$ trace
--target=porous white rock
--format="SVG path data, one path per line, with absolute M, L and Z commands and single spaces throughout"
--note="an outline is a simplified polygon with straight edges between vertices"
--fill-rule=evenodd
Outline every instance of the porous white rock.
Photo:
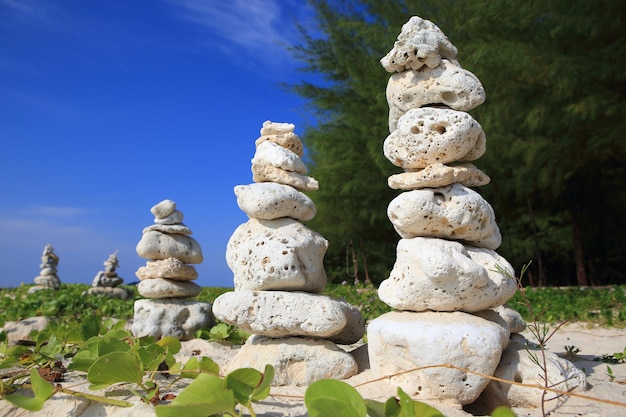
M 380 61 L 383 67 L 389 72 L 402 72 L 408 70 L 417 70 L 425 65 L 431 68 L 435 68 L 440 62 L 442 57 L 447 59 L 456 63 L 457 49 L 448 39 L 444 33 L 433 23 L 418 16 L 413 16 L 402 27 L 401 33 L 399 34 L 392 50 L 384 57 Z
M 234 188 L 239 208 L 243 211 L 250 217 L 270 220 L 285 217 L 290 217 L 302 221 L 308 221 L 314 218 L 316 211 L 316 207 L 312 200 L 307 196 L 293 187 L 288 185 L 270 182 L 265 182 L 246 185 L 239 185 Z
M 159 218 L 155 218 L 154 222 L 158 224 L 169 225 L 174 225 L 182 223 L 184 217 L 183 213 L 179 210 L 174 210 L 172 213 L 165 217 Z
M 158 219 L 164 218 L 168 216 L 173 213 L 176 209 L 176 203 L 171 200 L 167 199 L 160 202 L 154 206 L 150 209 L 151 213 Z
M 212 327 L 215 321 L 211 310 L 211 304 L 192 300 L 174 299 L 153 300 L 141 299 L 134 302 L 134 315 L 132 327 L 132 332 L 135 337 L 153 336 L 158 339 L 168 336 L 172 336 L 182 340 L 189 340 L 193 338 L 196 331 L 200 329 L 208 329 Z
M 275 374 L 272 382 L 272 386 L 283 386 L 288 385 L 305 386 L 322 379 L 346 379 L 356 374 L 358 370 L 357 362 L 352 355 L 344 351 L 328 340 L 296 337 L 278 338 L 270 338 L 258 335 L 252 335 L 246 342 L 227 367 L 226 372 L 241 368 L 252 367 L 262 372 L 267 364 L 273 365 Z
M 497 306 L 491 309 L 502 317 L 509 327 L 511 333 L 519 333 L 523 332 L 526 328 L 526 324 L 521 314 L 517 311 L 505 305 L 500 305 L 502 306 Z
M 463 241 L 475 246 L 495 250 L 501 245 L 501 235 L 495 219 L 495 215 L 491 206 L 480 194 L 460 184 L 455 183 L 449 186 L 436 188 L 428 188 L 404 192 L 392 200 L 388 207 L 387 214 L 395 229 L 401 237 L 406 239 L 416 237 L 437 237 Z
M 311 177 L 294 172 L 284 170 L 273 166 L 269 164 L 257 164 L 252 166 L 253 180 L 256 182 L 274 182 L 286 185 L 289 185 L 301 191 L 311 191 L 318 190 L 319 185 L 318 181 Z
M 260 135 L 279 135 L 283 134 L 292 133 L 295 129 L 295 125 L 291 123 L 272 122 L 268 120 L 263 122 L 262 128 L 260 130 Z
M 294 152 L 271 141 L 263 141 L 257 145 L 255 154 L 251 162 L 253 167 L 256 166 L 270 165 L 283 170 L 303 174 L 307 174 L 307 168 L 302 159 Z
M 537 364 L 531 355 L 543 361 L 542 355 L 545 354 L 546 364 L 547 382 L 548 386 L 554 389 L 566 392 L 578 392 L 587 390 L 587 379 L 585 373 L 569 361 L 556 355 L 555 353 L 547 351 L 541 352 L 539 348 L 530 344 L 522 335 L 511 335 L 511 341 L 503 353 L 500 362 L 493 375 L 497 378 L 531 385 L 546 386 L 543 379 L 544 371 Z M 494 380 L 489 383 L 479 400 L 489 408 L 494 408 L 500 405 L 504 405 L 512 407 L 537 407 L 541 405 L 542 390 L 538 389 L 531 389 Z M 548 394 L 550 398 L 554 394 Z
M 300 157 L 302 157 L 304 153 L 302 143 L 298 136 L 294 133 L 295 126 L 290 123 L 277 123 L 269 121 L 265 121 L 260 132 L 262 136 L 255 141 L 256 146 L 265 141 L 270 141 L 290 150 Z
M 410 239 L 402 239 L 398 242 L 396 261 L 389 277 L 380 284 L 378 291 L 379 298 L 388 305 L 399 310 L 422 311 L 428 310 L 441 311 L 456 311 L 475 312 L 502 305 L 515 294 L 517 287 L 512 278 L 497 271 L 497 267 L 513 272 L 512 266 L 502 257 L 492 250 L 464 246 L 458 242 L 435 238 L 425 238 L 417 237 Z
M 173 257 L 177 258 L 184 263 L 197 264 L 203 262 L 203 257 L 201 248 L 197 241 L 189 236 L 181 234 L 168 234 L 153 230 L 151 230 L 141 235 L 142 237 L 136 248 L 136 252 L 140 257 L 155 260 Z
M 321 293 L 325 288 L 327 277 L 324 269 L 323 258 L 329 243 L 319 234 L 312 231 L 294 219 L 284 218 L 273 220 L 264 220 L 251 218 L 235 230 L 227 245 L 226 256 L 227 264 L 233 272 L 235 289 L 262 290 L 288 290 Z
M 165 298 L 180 298 L 193 297 L 197 295 L 201 292 L 201 287 L 193 282 L 189 281 L 179 281 L 161 278 L 153 278 L 149 279 L 143 280 L 138 284 L 137 289 L 139 294 L 145 297 L 158 299 Z
M 389 106 L 389 131 L 392 132 L 396 129 L 399 118 L 409 110 L 426 106 L 438 105 L 461 111 L 469 111 L 483 103 L 485 99 L 485 91 L 479 79 L 472 73 L 442 58 L 440 65 L 435 68 L 424 68 L 419 71 L 412 70 L 394 74 L 390 78 L 387 86 L 386 95 Z
M 129 299 L 133 294 L 127 290 L 123 288 L 115 287 L 92 287 L 83 293 L 83 295 L 90 295 L 99 296 L 117 299 L 125 300 Z
M 178 259 L 169 257 L 171 258 L 160 260 L 148 261 L 145 266 L 139 268 L 134 274 L 141 280 L 157 278 L 165 278 L 182 281 L 186 281 L 195 280 L 198 276 L 196 269 L 191 265 L 187 265 Z
M 420 169 L 436 163 L 445 163 L 468 160 L 467 155 L 471 155 L 472 159 L 477 159 L 485 153 L 485 139 L 478 140 L 480 136 L 484 136 L 484 132 L 480 124 L 467 113 L 454 110 L 428 107 L 408 110 L 398 121 L 397 129 L 390 133 L 384 142 L 383 149 L 385 157 L 395 165 L 407 169 Z M 479 150 L 474 149 L 478 143 Z
M 20 340 L 32 340 L 30 333 L 34 331 L 41 331 L 47 327 L 52 320 L 50 317 L 42 316 L 36 316 L 18 321 L 6 321 L 2 329 L 6 334 L 9 346 L 15 345 Z
M 364 320 L 357 308 L 344 301 L 334 299 L 330 297 L 299 292 L 239 290 L 225 293 L 216 298 L 213 304 L 213 312 L 216 317 L 224 322 L 235 325 L 250 333 L 271 337 L 301 336 L 320 337 L 342 344 L 351 344 L 357 342 L 364 334 Z
M 180 222 L 179 224 L 155 224 L 147 227 L 143 229 L 142 233 L 146 233 L 150 231 L 157 231 L 168 234 L 185 234 L 189 235 L 193 233 L 190 228 Z
M 498 365 L 502 351 L 508 340 L 509 334 L 505 325 L 497 314 L 493 313 L 493 321 L 460 312 L 389 312 L 371 321 L 368 326 L 368 347 L 371 370 L 378 376 L 392 375 L 417 368 L 433 365 L 446 364 L 488 375 L 492 375 Z M 410 396 L 418 401 L 432 399 L 448 400 L 463 405 L 471 403 L 477 398 L 490 380 L 461 370 L 441 367 L 435 367 L 397 375 L 390 377 L 390 382 L 400 387 Z
M 465 163 L 453 166 L 449 166 L 440 163 L 436 163 L 419 170 L 392 175 L 388 179 L 388 184 L 391 189 L 411 190 L 425 188 L 432 188 L 443 187 L 455 183 L 459 183 L 467 187 L 475 187 L 485 185 L 490 182 L 490 178 L 479 169 L 470 163 Z

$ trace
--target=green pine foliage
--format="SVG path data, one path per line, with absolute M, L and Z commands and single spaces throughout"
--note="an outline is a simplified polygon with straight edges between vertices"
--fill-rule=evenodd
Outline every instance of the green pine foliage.
M 309 108 L 318 121 L 302 135 L 311 159 L 311 174 L 320 181 L 320 190 L 311 194 L 318 207 L 318 214 L 311 225 L 332 243 L 325 261 L 331 278 L 339 283 L 355 273 L 351 262 L 346 263 L 350 241 L 357 252 L 362 277 L 366 261 L 371 278 L 376 283 L 386 278 L 394 260 L 397 237 L 386 216 L 386 207 L 398 192 L 387 188 L 387 177 L 398 170 L 383 156 L 382 143 L 388 134 L 385 89 L 389 76 L 378 62 L 392 47 L 402 25 L 414 14 L 436 23 L 459 50 L 459 63 L 479 77 L 487 93 L 487 101 L 471 112 L 487 134 L 487 153 L 475 163 L 492 178 L 492 183 L 478 190 L 494 208 L 504 239 L 498 251 L 518 269 L 530 259 L 535 260 L 527 274 L 532 285 L 594 285 L 626 282 L 626 246 L 622 243 L 626 222 L 621 212 L 626 204 L 626 163 L 626 141 L 623 137 L 626 121 L 625 91 L 626 33 L 622 28 L 626 3 L 616 0 L 589 2 L 578 0 L 533 1 L 493 0 L 383 1 L 373 0 L 347 1 L 315 0 L 311 3 L 316 12 L 317 28 L 302 28 L 302 43 L 292 51 L 303 64 L 303 70 L 319 76 L 319 81 L 290 86 L 291 90 L 309 100 Z

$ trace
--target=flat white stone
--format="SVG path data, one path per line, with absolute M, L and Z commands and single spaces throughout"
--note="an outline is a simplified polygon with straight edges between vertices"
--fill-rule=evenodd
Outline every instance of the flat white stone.
M 356 374 L 359 369 L 353 355 L 344 351 L 328 340 L 296 337 L 280 338 L 269 338 L 258 335 L 252 335 L 245 343 L 227 367 L 226 372 L 241 368 L 250 367 L 263 372 L 266 364 L 271 364 L 274 368 L 275 375 L 272 382 L 272 386 L 283 386 L 288 385 L 305 386 L 322 379 L 346 379 Z
M 180 281 L 162 278 L 153 278 L 149 279 L 143 280 L 138 284 L 137 289 L 139 294 L 147 298 L 154 298 L 158 299 L 165 298 L 185 298 L 197 296 L 201 291 L 201 287 L 193 282 L 189 281 Z
M 176 210 L 172 212 L 172 213 L 165 217 L 159 218 L 155 218 L 155 223 L 165 225 L 174 225 L 182 223 L 184 217 L 183 213 L 179 210 Z
M 4 325 L 3 329 L 7 337 L 9 346 L 15 345 L 20 340 L 32 340 L 30 333 L 35 330 L 40 331 L 46 328 L 52 320 L 51 318 L 44 316 L 37 316 L 17 321 L 6 321 Z
M 198 264 L 203 261 L 203 257 L 201 248 L 197 241 L 189 236 L 181 234 L 168 234 L 157 231 L 149 231 L 141 235 L 142 237 L 136 248 L 136 252 L 140 257 L 153 260 L 166 259 L 172 257 L 177 258 L 187 264 Z
M 323 263 L 323 259 L 329 243 L 320 235 L 295 220 L 288 218 L 272 220 L 261 220 L 252 218 L 235 230 L 227 245 L 226 262 L 234 274 L 234 285 L 236 290 L 268 290 L 301 291 L 315 293 L 323 293 L 327 278 Z
M 513 279 L 496 271 L 496 265 L 513 273 L 513 268 L 505 259 L 492 250 L 464 246 L 457 242 L 434 238 L 417 238 L 403 239 L 398 242 L 396 261 L 389 277 L 380 284 L 378 291 L 379 298 L 388 305 L 399 310 L 422 311 L 426 310 L 475 312 L 502 305 L 515 294 L 517 287 Z
M 526 324 L 521 314 L 517 311 L 505 305 L 495 307 L 491 309 L 499 314 L 509 327 L 511 333 L 519 333 L 523 332 L 526 328 Z
M 273 142 L 285 148 L 290 150 L 300 157 L 302 157 L 304 153 L 303 144 L 297 135 L 291 131 L 284 131 L 280 129 L 276 129 L 272 127 L 271 129 L 261 129 L 261 136 L 255 141 L 255 145 L 257 146 L 265 141 Z M 293 124 L 289 124 L 290 126 L 294 126 Z M 265 132 L 271 132 L 269 133 L 263 133 Z
M 402 72 L 408 70 L 417 70 L 425 65 L 431 68 L 438 66 L 442 57 L 447 59 L 456 63 L 457 49 L 448 39 L 442 31 L 436 25 L 429 21 L 417 16 L 412 16 L 408 22 L 403 25 L 392 50 L 384 57 L 380 61 L 383 67 L 389 72 Z
M 260 133 L 262 135 L 278 135 L 292 133 L 295 129 L 295 125 L 291 123 L 272 122 L 268 120 L 263 123 Z
M 216 298 L 213 304 L 213 312 L 217 318 L 224 322 L 235 325 L 250 333 L 271 337 L 301 336 L 318 337 L 328 339 L 336 343 L 345 344 L 355 343 L 363 336 L 365 328 L 364 320 L 357 308 L 344 301 L 338 300 L 325 296 L 299 292 L 239 290 L 225 293 Z
M 168 258 L 162 260 L 148 261 L 145 266 L 138 268 L 135 274 L 140 280 L 159 278 L 166 278 L 181 281 L 186 281 L 195 280 L 198 276 L 196 269 L 191 265 L 187 265 L 178 259 L 176 258 Z
M 478 140 L 479 136 L 485 136 L 481 125 L 471 117 L 468 113 L 454 110 L 428 107 L 408 110 L 398 121 L 397 129 L 390 133 L 384 142 L 383 149 L 385 157 L 395 165 L 407 169 L 420 169 L 436 163 L 445 163 L 468 160 L 467 155 L 476 147 L 477 143 L 483 147 L 479 150 L 471 152 L 471 156 L 476 159 L 485 153 L 485 140 Z
M 176 210 L 176 204 L 173 200 L 166 199 L 157 204 L 150 209 L 151 213 L 157 218 L 164 218 L 168 216 Z
M 432 365 L 446 364 L 488 375 L 493 375 L 509 336 L 506 326 L 494 312 L 493 322 L 463 312 L 389 312 L 371 321 L 367 331 L 370 365 L 373 372 L 381 377 Z M 480 376 L 455 369 L 440 367 L 435 367 L 401 374 L 390 377 L 390 382 L 400 387 L 415 400 L 447 400 L 463 405 L 473 402 L 487 385 L 489 380 Z
M 453 166 L 436 163 L 419 170 L 392 175 L 388 179 L 388 184 L 391 189 L 411 190 L 425 188 L 434 188 L 447 186 L 455 183 L 459 183 L 467 187 L 475 187 L 485 185 L 490 182 L 490 178 L 479 169 L 470 163 L 465 163 Z
M 503 353 L 500 362 L 493 375 L 504 380 L 533 385 L 544 386 L 545 382 L 542 378 L 544 372 L 530 356 L 534 355 L 538 358 L 543 358 L 539 348 L 533 346 L 521 335 L 512 335 L 510 343 Z M 538 389 L 531 389 L 497 381 L 491 381 L 479 399 L 490 407 L 495 407 L 499 405 L 504 405 L 512 407 L 540 407 L 542 391 Z M 585 373 L 568 360 L 561 358 L 552 352 L 544 351 L 546 358 L 546 368 L 548 379 L 548 386 L 554 389 L 566 392 L 578 392 L 587 390 L 587 379 Z M 549 393 L 547 397 L 551 398 L 554 394 Z
M 314 218 L 316 211 L 316 207 L 312 200 L 307 196 L 293 187 L 288 185 L 270 182 L 256 183 L 248 185 L 239 185 L 234 188 L 239 208 L 243 211 L 250 217 L 270 220 L 285 217 L 290 217 L 302 221 L 308 221 Z
M 132 295 L 132 293 L 123 288 L 109 287 L 92 287 L 83 293 L 83 295 L 90 295 L 106 297 L 115 299 L 128 300 Z
M 208 329 L 212 327 L 215 321 L 211 309 L 211 304 L 192 300 L 176 299 L 150 300 L 146 299 L 135 300 L 134 309 L 134 315 L 132 327 L 132 332 L 135 337 L 153 336 L 158 339 L 168 336 L 172 336 L 182 340 L 192 340 L 195 332 L 200 329 Z
M 495 215 L 491 206 L 480 194 L 460 184 L 455 183 L 449 186 L 436 188 L 429 188 L 403 192 L 389 203 L 387 214 L 395 229 L 401 237 L 407 239 L 415 237 L 437 237 L 463 241 L 477 247 L 482 247 L 494 250 L 501 245 L 501 235 L 495 219 Z
M 270 165 L 283 170 L 303 174 L 307 174 L 307 168 L 302 159 L 302 158 L 292 151 L 271 141 L 263 141 L 257 145 L 255 154 L 251 162 L 253 166 L 258 165 Z
M 275 182 L 277 183 L 291 186 L 301 191 L 311 191 L 318 190 L 319 186 L 319 182 L 312 177 L 285 170 L 273 166 L 269 164 L 252 164 L 253 181 L 258 182 Z
M 192 233 L 191 229 L 184 224 L 180 223 L 181 224 L 155 224 L 147 227 L 143 229 L 142 233 L 146 233 L 150 231 L 157 231 L 168 234 L 182 234 L 191 235 Z
M 470 111 L 484 102 L 485 98 L 485 91 L 479 79 L 472 73 L 442 58 L 440 65 L 435 68 L 423 68 L 419 71 L 414 70 L 406 71 L 392 75 L 388 82 L 386 95 L 389 106 L 389 132 L 396 130 L 399 118 L 409 110 L 427 106 L 439 105 L 448 107 L 455 110 L 464 111 Z

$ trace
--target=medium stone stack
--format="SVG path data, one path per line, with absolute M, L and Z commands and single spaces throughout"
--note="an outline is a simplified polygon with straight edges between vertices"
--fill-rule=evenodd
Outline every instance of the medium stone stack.
M 29 294 L 43 289 L 50 289 L 57 290 L 60 288 L 61 282 L 57 275 L 57 268 L 59 260 L 58 256 L 54 252 L 53 246 L 49 244 L 45 246 L 41 259 L 40 270 L 39 275 L 33 279 L 36 285 L 29 289 Z
M 379 286 L 379 298 L 396 310 L 373 320 L 368 327 L 368 350 L 372 370 L 381 375 L 404 373 L 391 379 L 414 398 L 452 401 L 464 405 L 474 402 L 489 383 L 488 379 L 462 370 L 439 367 L 408 373 L 403 371 L 439 364 L 449 364 L 483 374 L 494 376 L 511 331 L 521 331 L 524 326 L 511 327 L 501 314 L 502 306 L 516 291 L 513 267 L 495 251 L 502 243 L 492 206 L 471 188 L 487 184 L 491 180 L 470 162 L 480 158 L 486 150 L 486 138 L 481 125 L 467 113 L 485 101 L 485 92 L 478 78 L 460 66 L 456 59 L 457 51 L 437 26 L 418 17 L 413 17 L 404 26 L 393 49 L 380 62 L 392 74 L 387 87 L 390 134 L 383 143 L 384 154 L 392 163 L 406 171 L 389 177 L 389 187 L 404 191 L 388 205 L 388 217 L 402 239 L 398 243 L 396 261 L 388 279 Z
M 320 294 L 324 290 L 327 278 L 322 261 L 329 243 L 321 236 L 300 223 L 311 220 L 316 215 L 316 208 L 312 200 L 301 191 L 318 190 L 318 181 L 306 175 L 307 169 L 302 159 L 303 147 L 291 124 L 266 121 L 256 142 L 256 153 L 252 160 L 253 184 L 236 186 L 235 191 L 239 207 L 248 215 L 249 220 L 237 228 L 228 242 L 226 256 L 227 262 L 234 275 L 235 291 L 223 294 L 216 299 L 213 306 L 214 316 L 227 323 L 234 324 L 253 334 L 230 364 L 229 368 L 253 367 L 262 371 L 266 363 L 275 367 L 274 385 L 306 385 L 323 378 L 346 379 L 357 372 L 357 364 L 352 355 L 339 348 L 336 344 L 350 344 L 359 340 L 364 332 L 364 320 L 356 307 Z
M 104 297 L 116 298 L 125 300 L 129 298 L 130 294 L 128 291 L 122 288 L 117 288 L 123 281 L 116 271 L 116 269 L 119 265 L 117 251 L 110 255 L 104 263 L 104 271 L 99 271 L 94 278 L 92 282 L 92 287 L 84 293 L 89 295 L 106 296 Z
M 195 267 L 188 264 L 200 264 L 203 260 L 202 251 L 197 241 L 191 237 L 192 231 L 182 223 L 183 213 L 176 209 L 176 203 L 171 200 L 164 200 L 150 209 L 155 218 L 154 225 L 145 228 L 136 249 L 140 257 L 149 259 L 145 266 L 138 269 L 135 274 L 141 281 L 138 286 L 138 293 L 148 299 L 136 300 L 134 308 L 134 322 L 131 330 L 135 336 L 140 337 L 149 335 L 159 338 L 166 336 L 173 336 L 183 340 L 190 340 L 197 329 L 210 327 L 213 322 L 210 304 L 186 299 L 200 294 L 201 287 L 192 281 L 198 277 Z

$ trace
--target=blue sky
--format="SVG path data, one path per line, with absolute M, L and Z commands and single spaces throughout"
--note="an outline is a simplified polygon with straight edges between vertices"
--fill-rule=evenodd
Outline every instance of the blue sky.
M 65 283 L 90 283 L 110 253 L 119 249 L 119 273 L 126 283 L 137 281 L 134 271 L 146 262 L 134 252 L 143 228 L 154 223 L 149 209 L 164 198 L 174 200 L 203 250 L 205 261 L 197 266 L 201 286 L 232 286 L 232 274 L 225 262 L 226 243 L 237 226 L 248 219 L 236 204 L 233 186 L 253 182 L 249 164 L 255 150 L 254 143 L 265 120 L 294 123 L 298 134 L 315 121 L 305 113 L 304 100 L 281 89 L 280 82 L 295 83 L 310 76 L 297 70 L 302 64 L 294 60 L 284 46 L 300 42 L 294 20 L 309 27 L 313 14 L 302 0 L 143 0 L 139 1 L 31 0 L 0 0 L 0 286 L 9 287 L 32 283 L 39 272 L 40 257 L 45 245 L 51 243 L 60 259 L 58 276 Z

